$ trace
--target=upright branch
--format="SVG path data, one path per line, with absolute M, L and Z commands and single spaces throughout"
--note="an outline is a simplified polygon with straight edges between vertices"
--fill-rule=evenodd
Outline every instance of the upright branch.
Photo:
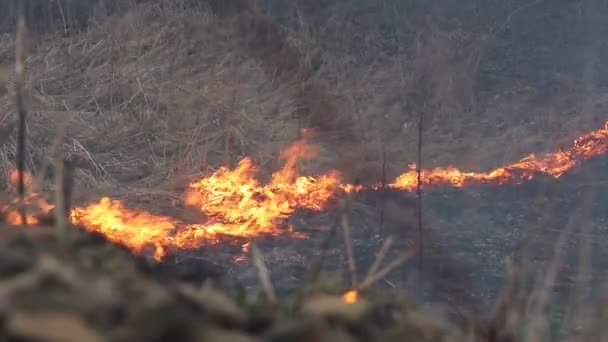
M 347 197 L 342 212 L 341 219 L 341 223 L 343 230 L 344 238 L 344 242 L 346 249 L 346 253 L 348 265 L 348 269 L 352 288 L 357 288 L 357 278 L 356 265 L 354 255 L 351 226 L 349 218 L 351 205 L 351 201 L 350 197 Z
M 379 232 L 381 235 L 384 231 L 385 212 L 386 194 L 386 185 L 387 181 L 386 172 L 386 143 L 384 137 L 382 141 L 381 166 L 381 198 L 380 219 Z M 383 124 L 386 129 L 386 119 L 384 119 L 385 123 Z
M 266 296 L 270 303 L 276 303 L 277 299 L 274 288 L 272 284 L 269 272 L 264 262 L 264 259 L 262 253 L 256 245 L 252 245 L 250 250 L 252 258 L 252 263 L 256 270 L 264 292 Z
M 24 204 L 25 191 L 24 178 L 26 151 L 26 113 L 24 101 L 25 75 L 26 34 L 25 7 L 25 0 L 19 1 L 19 11 L 17 24 L 16 45 L 16 64 L 15 69 L 16 83 L 16 102 L 19 122 L 18 126 L 17 149 L 16 157 L 17 159 L 17 167 L 19 174 L 18 184 L 19 204 L 19 210 L 21 217 L 22 224 L 27 224 L 26 215 L 26 210 Z
M 421 173 L 422 167 L 422 149 L 423 141 L 422 137 L 423 125 L 423 116 L 421 111 L 418 118 L 418 134 L 417 157 L 417 166 L 416 170 L 417 174 L 417 184 L 416 188 L 417 198 L 417 206 L 418 240 L 418 245 L 420 260 L 422 259 L 423 250 L 424 248 L 422 230 L 423 225 L 422 218 L 422 193 L 421 189 L 422 179 Z

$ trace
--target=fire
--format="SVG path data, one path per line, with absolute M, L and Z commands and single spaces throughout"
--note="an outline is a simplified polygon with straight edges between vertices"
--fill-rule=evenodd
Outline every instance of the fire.
M 24 198 L 23 205 L 26 210 L 25 223 L 29 225 L 32 225 L 40 223 L 39 217 L 47 215 L 54 209 L 53 205 L 48 204 L 41 194 L 32 191 L 33 183 L 33 179 L 31 175 L 25 172 L 23 176 L 24 185 L 26 193 Z M 19 205 L 19 198 L 16 193 L 17 193 L 16 188 L 19 181 L 19 170 L 13 170 L 8 174 L 9 188 L 9 192 L 13 195 L 11 200 L 7 205 L 0 204 L 0 213 L 4 213 L 4 219 L 9 225 L 18 226 L 23 224 L 23 217 L 18 209 Z
M 342 299 L 345 303 L 352 304 L 356 303 L 358 300 L 358 294 L 357 290 L 348 290 L 342 297 Z
M 112 242 L 126 246 L 133 251 L 137 253 L 142 252 L 146 246 L 155 246 L 155 257 L 158 259 L 165 255 L 164 248 L 168 239 L 177 227 L 174 219 L 165 216 L 153 215 L 143 210 L 131 209 L 125 208 L 120 201 L 104 197 L 98 202 L 82 208 L 74 208 L 71 213 L 71 220 L 73 224 L 79 225 L 90 231 L 100 233 Z
M 531 154 L 514 163 L 483 173 L 462 171 L 454 167 L 439 167 L 429 170 L 421 170 L 421 185 L 428 184 L 450 184 L 455 187 L 462 187 L 470 184 L 481 183 L 493 183 L 497 184 L 514 183 L 521 183 L 531 179 L 538 174 L 545 174 L 557 178 L 561 177 L 564 173 L 571 169 L 581 161 L 586 160 L 604 153 L 608 150 L 608 121 L 604 127 L 595 131 L 584 134 L 574 140 L 573 144 L 570 148 L 541 156 Z M 413 190 L 418 186 L 417 174 L 415 165 L 410 165 L 410 171 L 400 175 L 389 187 L 404 190 Z
M 197 208 L 214 222 L 209 228 L 218 233 L 248 237 L 263 234 L 275 235 L 283 232 L 277 229 L 277 222 L 286 219 L 299 208 L 306 208 L 321 211 L 340 186 L 339 174 L 333 172 L 317 177 L 296 177 L 296 164 L 299 159 L 312 159 L 316 154 L 316 150 L 307 144 L 304 137 L 281 153 L 281 158 L 285 160 L 284 168 L 273 174 L 270 183 L 263 185 L 255 178 L 255 169 L 250 158 L 243 159 L 234 170 L 222 168 L 212 175 L 191 184 L 186 193 L 185 201 L 186 205 Z
M 272 175 L 268 182 L 262 183 L 257 177 L 256 169 L 252 160 L 244 157 L 234 169 L 222 167 L 209 176 L 191 183 L 186 189 L 184 200 L 186 205 L 199 211 L 205 218 L 204 222 L 186 223 L 172 217 L 153 214 L 145 210 L 128 208 L 120 201 L 104 197 L 97 202 L 81 207 L 72 208 L 70 215 L 71 223 L 89 231 L 100 233 L 111 241 L 125 246 L 135 253 L 150 252 L 156 260 L 160 260 L 174 250 L 197 248 L 206 245 L 219 243 L 227 238 L 239 238 L 250 240 L 263 235 L 277 236 L 284 235 L 298 238 L 305 237 L 285 222 L 297 209 L 324 210 L 338 191 L 349 193 L 377 189 L 351 184 L 341 184 L 338 172 L 332 172 L 316 177 L 298 176 L 297 168 L 299 160 L 310 160 L 316 156 L 317 149 L 307 143 L 307 131 L 302 138 L 280 153 L 284 166 Z M 466 172 L 450 166 L 421 171 L 422 185 L 437 184 L 447 184 L 457 187 L 478 183 L 521 183 L 541 173 L 558 178 L 582 161 L 605 153 L 608 149 L 608 121 L 604 127 L 576 138 L 571 148 L 539 156 L 531 154 L 514 163 L 486 172 Z M 24 175 L 27 194 L 24 202 L 28 210 L 26 219 L 28 224 L 38 223 L 39 217 L 50 214 L 54 207 L 32 189 L 32 176 Z M 416 165 L 411 165 L 409 171 L 401 175 L 389 186 L 395 189 L 412 190 L 417 186 Z M 19 202 L 16 194 L 7 205 L 0 204 L 0 210 L 6 222 L 13 225 L 21 225 L 21 216 L 16 209 Z M 342 297 L 347 302 L 356 302 L 358 293 L 353 289 Z M 17 183 L 19 174 L 14 170 L 9 176 L 9 192 Z M 247 252 L 249 244 L 243 244 L 243 253 Z
M 154 256 L 158 261 L 167 254 L 167 250 L 196 248 L 206 244 L 217 243 L 228 237 L 235 237 L 251 239 L 263 235 L 271 235 L 276 236 L 286 234 L 293 237 L 304 237 L 303 234 L 295 232 L 291 226 L 280 224 L 299 208 L 321 210 L 340 186 L 338 174 L 334 172 L 316 178 L 296 176 L 296 164 L 299 159 L 312 159 L 316 154 L 316 149 L 306 143 L 306 136 L 281 153 L 281 158 L 285 161 L 284 168 L 273 174 L 269 184 L 261 184 L 256 177 L 256 170 L 251 159 L 245 158 L 233 169 L 221 168 L 210 176 L 190 184 L 185 194 L 185 204 L 198 210 L 208 218 L 205 223 L 187 224 L 171 217 L 155 215 L 143 210 L 125 208 L 122 202 L 104 197 L 97 203 L 81 208 L 74 208 L 71 215 L 72 223 L 106 236 L 110 241 L 127 246 L 136 253 L 141 253 L 148 246 L 154 247 Z M 244 244 L 243 252 L 247 251 L 249 244 Z

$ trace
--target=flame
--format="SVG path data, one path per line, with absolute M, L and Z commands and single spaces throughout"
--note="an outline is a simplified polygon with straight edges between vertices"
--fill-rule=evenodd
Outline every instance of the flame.
M 73 208 L 71 216 L 72 222 L 87 229 L 104 235 L 111 241 L 128 247 L 136 253 L 141 253 L 147 246 L 153 246 L 155 259 L 160 260 L 167 254 L 167 250 L 196 248 L 206 244 L 218 243 L 227 237 L 234 237 L 251 239 L 263 235 L 287 235 L 300 238 L 305 235 L 294 231 L 292 226 L 280 223 L 300 208 L 321 210 L 340 186 L 338 174 L 333 172 L 317 177 L 296 177 L 296 164 L 299 159 L 313 159 L 317 152 L 315 148 L 307 144 L 305 136 L 282 152 L 280 158 L 286 161 L 283 168 L 272 175 L 271 181 L 267 184 L 261 184 L 256 178 L 256 170 L 251 159 L 245 158 L 233 169 L 221 168 L 211 175 L 190 184 L 185 194 L 185 205 L 195 208 L 207 217 L 206 223 L 187 224 L 171 217 L 155 215 L 143 210 L 126 208 L 121 201 L 103 198 L 97 203 L 81 208 Z M 249 245 L 244 243 L 242 252 L 246 253 Z
M 24 186 L 26 193 L 23 200 L 23 206 L 26 210 L 25 223 L 29 225 L 34 225 L 40 223 L 39 217 L 47 215 L 54 209 L 54 206 L 49 204 L 40 193 L 33 191 L 33 177 L 28 173 L 24 173 L 23 176 Z M 23 225 L 23 219 L 19 209 L 20 201 L 16 190 L 19 180 L 20 173 L 16 169 L 9 172 L 8 176 L 9 186 L 9 193 L 13 193 L 12 199 L 9 203 L 4 205 L 0 204 L 0 213 L 4 213 L 4 219 L 7 224 L 14 226 Z
M 339 175 L 334 171 L 316 178 L 312 177 L 296 177 L 296 164 L 299 159 L 312 159 L 316 154 L 316 150 L 306 143 L 306 138 L 302 138 L 280 154 L 285 161 L 284 168 L 273 174 L 270 183 L 263 185 L 255 178 L 255 170 L 252 160 L 248 158 L 242 160 L 234 170 L 222 168 L 212 175 L 191 184 L 186 193 L 185 201 L 186 205 L 197 208 L 215 223 L 209 228 L 218 233 L 248 237 L 263 234 L 275 235 L 282 232 L 277 229 L 277 222 L 286 219 L 299 208 L 322 210 L 328 201 L 335 193 L 340 186 Z
M 102 234 L 110 241 L 127 246 L 135 252 L 140 252 L 147 246 L 155 246 L 155 255 L 165 255 L 162 249 L 167 239 L 176 228 L 175 220 L 168 217 L 151 214 L 143 210 L 129 209 L 124 207 L 120 201 L 104 197 L 98 202 L 82 208 L 74 208 L 71 213 L 71 220 L 74 224 L 83 226 L 88 230 Z
M 284 235 L 299 238 L 306 237 L 285 222 L 297 209 L 323 210 L 339 190 L 348 193 L 377 188 L 341 183 L 339 174 L 333 171 L 317 177 L 298 176 L 297 168 L 299 160 L 310 160 L 316 156 L 317 149 L 307 143 L 308 132 L 304 132 L 303 137 L 280 153 L 280 159 L 284 161 L 283 168 L 274 173 L 266 184 L 258 180 L 254 163 L 250 158 L 243 158 L 234 169 L 222 167 L 209 176 L 191 183 L 186 190 L 184 200 L 186 205 L 200 211 L 206 218 L 205 222 L 186 223 L 172 217 L 153 214 L 145 210 L 128 208 L 120 201 L 105 197 L 86 206 L 73 208 L 70 214 L 71 222 L 84 229 L 104 235 L 109 241 L 126 246 L 135 253 L 143 253 L 149 250 L 156 260 L 161 260 L 173 250 L 190 249 L 221 242 L 228 238 L 241 238 L 250 240 L 263 235 L 279 236 Z M 514 163 L 486 172 L 466 172 L 450 166 L 421 171 L 422 185 L 436 184 L 447 184 L 457 187 L 478 183 L 521 183 L 541 173 L 558 178 L 582 161 L 608 152 L 608 121 L 603 128 L 578 136 L 570 148 L 539 156 L 531 154 Z M 39 223 L 38 218 L 51 212 L 55 206 L 47 203 L 43 196 L 33 191 L 32 177 L 26 173 L 24 180 L 27 192 L 24 202 L 28 211 L 26 220 L 28 224 Z M 413 190 L 417 185 L 416 165 L 410 165 L 411 170 L 401 175 L 389 186 L 394 189 Z M 22 220 L 17 208 L 18 198 L 13 195 L 13 200 L 5 205 L 0 204 L 0 210 L 8 224 L 20 225 Z M 17 170 L 9 174 L 9 190 L 13 190 L 19 178 Z M 354 289 L 344 294 L 345 302 L 356 302 L 358 294 Z M 242 245 L 243 253 L 247 253 L 249 243 Z
M 421 185 L 428 184 L 449 184 L 455 187 L 462 187 L 470 184 L 481 183 L 493 183 L 497 184 L 514 183 L 521 183 L 529 180 L 540 174 L 545 174 L 554 178 L 558 178 L 582 161 L 599 155 L 608 151 L 608 121 L 604 127 L 595 131 L 584 134 L 575 139 L 573 144 L 570 148 L 541 156 L 531 154 L 514 163 L 484 173 L 474 172 L 466 172 L 451 166 L 435 168 L 421 171 Z M 411 171 L 401 174 L 389 187 L 404 190 L 412 190 L 416 188 L 418 182 L 417 177 L 416 164 L 410 166 Z
M 357 290 L 349 290 L 342 296 L 342 299 L 345 303 L 349 304 L 353 304 L 357 302 L 358 300 L 358 294 Z

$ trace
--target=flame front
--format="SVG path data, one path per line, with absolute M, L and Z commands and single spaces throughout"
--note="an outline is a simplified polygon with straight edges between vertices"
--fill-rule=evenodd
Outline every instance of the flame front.
M 359 185 L 341 184 L 338 173 L 332 172 L 316 177 L 297 176 L 297 160 L 315 158 L 317 149 L 307 144 L 307 133 L 304 137 L 283 151 L 279 157 L 284 161 L 284 167 L 273 175 L 268 183 L 262 184 L 256 177 L 256 170 L 252 160 L 248 158 L 242 159 L 234 169 L 221 168 L 211 175 L 190 184 L 185 193 L 185 204 L 197 210 L 206 217 L 205 222 L 189 224 L 168 216 L 155 215 L 144 210 L 126 208 L 121 201 L 103 197 L 99 202 L 72 209 L 70 217 L 73 224 L 103 235 L 112 242 L 126 246 L 135 253 L 141 253 L 149 249 L 155 259 L 160 260 L 171 250 L 195 248 L 220 242 L 227 238 L 239 238 L 252 239 L 262 235 L 288 235 L 294 237 L 305 236 L 283 222 L 299 208 L 318 210 L 324 209 L 337 191 L 354 192 L 370 189 Z M 532 154 L 515 163 L 501 167 L 485 173 L 465 172 L 453 167 L 441 167 L 421 171 L 422 185 L 437 184 L 446 184 L 458 187 L 479 183 L 521 183 L 541 173 L 558 178 L 580 162 L 605 153 L 608 149 L 608 121 L 603 128 L 577 137 L 570 148 L 538 157 Z M 50 214 L 54 207 L 46 202 L 42 196 L 32 191 L 32 177 L 24 174 L 25 185 L 28 192 L 24 202 L 28 209 L 27 223 L 32 224 L 38 223 L 38 217 Z M 401 175 L 389 186 L 394 189 L 412 190 L 417 187 L 417 174 L 413 164 L 411 170 Z M 15 195 L 13 200 L 0 208 L 6 222 L 13 225 L 20 225 L 22 220 L 17 208 L 18 200 Z M 15 187 L 20 175 L 14 171 L 9 174 L 9 188 Z M 357 292 L 350 291 L 343 296 L 345 301 L 356 301 Z M 245 243 L 243 252 L 249 247 Z
M 337 173 L 333 172 L 317 178 L 309 177 L 296 177 L 296 164 L 299 159 L 312 159 L 317 151 L 302 138 L 280 154 L 286 165 L 278 172 L 273 174 L 270 183 L 263 185 L 256 179 L 256 171 L 251 159 L 245 157 L 235 169 L 221 168 L 212 175 L 190 184 L 185 194 L 185 204 L 197 209 L 208 218 L 207 222 L 198 224 L 187 224 L 176 219 L 164 216 L 158 216 L 142 210 L 125 208 L 120 201 L 103 198 L 97 203 L 86 207 L 73 209 L 71 214 L 72 222 L 89 230 L 103 234 L 111 241 L 127 246 L 136 253 L 140 253 L 147 247 L 154 247 L 154 256 L 158 261 L 167 254 L 166 250 L 196 248 L 206 244 L 219 243 L 223 238 L 235 237 L 251 239 L 263 235 L 272 235 L 276 236 L 286 234 L 292 237 L 304 237 L 304 235 L 296 232 L 289 225 L 281 225 L 279 221 L 287 218 L 298 208 L 321 210 L 339 187 L 340 183 Z M 247 250 L 248 245 L 244 244 L 243 251 Z
M 483 183 L 494 183 L 498 184 L 515 183 L 520 183 L 531 179 L 538 174 L 544 174 L 558 178 L 578 164 L 581 160 L 586 160 L 604 153 L 608 150 L 608 121 L 604 127 L 598 130 L 584 134 L 577 138 L 569 149 L 562 150 L 539 157 L 534 154 L 530 154 L 519 161 L 484 173 L 462 171 L 454 167 L 439 167 L 429 170 L 421 170 L 421 185 L 428 184 L 450 184 L 456 187 L 462 187 L 470 184 Z M 417 186 L 417 174 L 415 165 L 410 165 L 411 171 L 402 174 L 389 186 L 396 189 L 407 190 L 414 190 Z
M 255 177 L 255 171 L 252 160 L 245 157 L 233 171 L 223 167 L 214 174 L 191 184 L 186 193 L 185 201 L 186 205 L 197 208 L 213 222 L 210 227 L 217 233 L 247 237 L 268 234 L 275 235 L 283 232 L 277 229 L 278 220 L 287 219 L 297 208 L 306 208 L 320 211 L 341 185 L 337 173 L 332 172 L 319 177 L 296 177 L 296 164 L 299 159 L 312 159 L 317 151 L 302 138 L 280 154 L 285 161 L 284 167 L 272 175 L 271 182 L 262 186 Z

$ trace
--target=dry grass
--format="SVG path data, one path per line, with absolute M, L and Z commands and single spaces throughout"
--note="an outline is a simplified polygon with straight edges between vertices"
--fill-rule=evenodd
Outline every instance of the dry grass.
M 274 161 L 279 146 L 284 146 L 297 135 L 297 126 L 290 116 L 295 111 L 285 91 L 265 78 L 256 64 L 240 54 L 216 19 L 209 15 L 192 15 L 182 12 L 161 12 L 157 7 L 147 7 L 110 20 L 90 32 L 63 39 L 50 39 L 35 50 L 28 62 L 31 119 L 29 125 L 32 152 L 27 162 L 31 170 L 42 164 L 59 126 L 71 117 L 66 140 L 61 148 L 64 155 L 78 166 L 76 177 L 80 189 L 85 191 L 124 186 L 159 189 L 177 187 L 185 177 L 204 173 L 221 164 L 227 151 L 232 163 L 246 155 L 253 156 L 263 167 Z M 1 147 L 2 175 L 12 166 L 14 143 L 12 139 Z M 2 106 L 10 113 L 12 93 L 3 96 Z M 13 121 L 9 115 L 5 120 L 7 125 Z M 226 135 L 231 137 L 226 147 Z

